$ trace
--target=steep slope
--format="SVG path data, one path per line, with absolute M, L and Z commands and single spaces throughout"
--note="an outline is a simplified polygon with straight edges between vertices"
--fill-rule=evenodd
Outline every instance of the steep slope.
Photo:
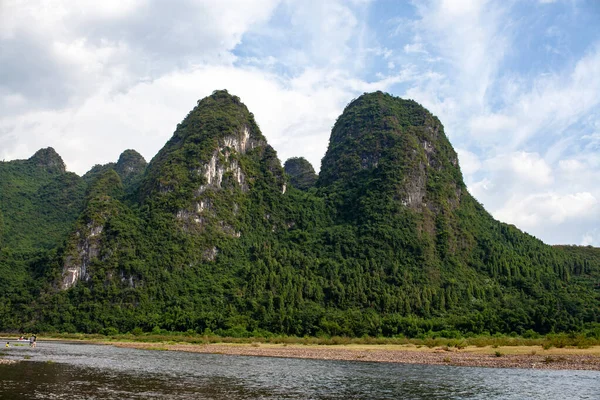
M 375 304 L 383 302 L 382 308 L 405 314 L 426 316 L 461 315 L 473 331 L 472 320 L 488 331 L 522 331 L 526 327 L 541 331 L 572 329 L 575 320 L 597 321 L 597 314 L 590 305 L 598 303 L 598 294 L 577 285 L 568 284 L 571 271 L 576 268 L 574 260 L 513 227 L 495 221 L 466 190 L 455 153 L 446 137 L 439 121 L 416 102 L 378 92 L 364 95 L 349 104 L 334 126 L 328 150 L 323 160 L 318 186 L 335 213 L 338 226 L 345 231 L 344 238 L 355 238 L 350 246 L 352 258 L 365 260 L 352 272 L 358 280 L 364 265 L 372 265 L 385 280 L 394 284 L 383 288 L 384 297 L 369 290 L 364 291 Z M 460 317 L 453 323 L 461 326 Z
M 50 147 L 43 149 L 41 149 L 38 151 L 28 160 L 29 164 L 33 165 L 38 168 L 42 169 L 51 174 L 60 174 L 66 172 L 66 167 L 63 160 L 53 148 Z
M 97 164 L 93 166 L 90 170 L 85 173 L 82 177 L 87 184 L 90 185 L 98 178 L 109 170 L 114 170 L 116 163 L 112 162 L 105 164 Z
M 92 184 L 95 180 L 109 170 L 114 170 L 119 176 L 124 186 L 126 192 L 130 194 L 134 192 L 139 184 L 145 171 L 147 164 L 146 160 L 137 151 L 129 149 L 123 152 L 116 163 L 112 162 L 107 164 L 101 165 L 99 164 L 92 167 L 83 177 L 88 185 Z
M 214 92 L 213 95 L 199 101 L 198 104 L 178 126 L 173 136 L 150 163 L 143 187 L 143 195 L 161 199 L 172 204 L 181 203 L 202 196 L 203 192 L 235 186 L 243 192 L 247 192 L 255 177 L 246 177 L 244 161 L 250 158 L 258 160 L 265 159 L 271 172 L 279 187 L 283 192 L 283 179 L 281 167 L 277 159 L 273 158 L 274 150 L 267 144 L 252 115 L 236 96 L 231 96 L 224 90 Z
M 287 160 L 284 164 L 284 170 L 290 177 L 290 183 L 295 187 L 301 190 L 307 190 L 315 185 L 318 177 L 314 170 L 313 166 L 303 157 L 295 157 Z
M 473 250 L 474 236 L 463 228 L 460 213 L 474 202 L 466 190 L 458 164 L 457 156 L 445 135 L 443 127 L 438 119 L 414 101 L 400 99 L 380 92 L 363 95 L 348 105 L 333 127 L 329 148 L 324 158 L 317 185 L 335 212 L 337 223 L 363 238 L 357 249 L 366 246 L 382 253 L 381 258 L 400 258 L 405 266 L 414 265 L 414 273 L 422 277 L 418 279 L 437 286 L 454 275 L 471 280 L 472 271 L 466 269 L 465 257 Z M 454 257 L 452 269 L 439 270 L 448 257 Z M 439 282 L 431 282 L 433 277 Z
M 68 242 L 65 250 L 64 263 L 62 276 L 61 289 L 71 288 L 79 280 L 88 281 L 90 277 L 89 266 L 97 259 L 106 259 L 111 256 L 107 248 L 103 245 L 106 241 L 108 223 L 120 213 L 124 211 L 124 206 L 117 200 L 123 196 L 123 185 L 119 176 L 114 170 L 110 169 L 95 180 L 88 189 L 86 197 L 86 206 L 75 227 L 75 231 Z
M 124 329 L 166 323 L 172 316 L 172 304 L 178 304 L 179 313 L 197 319 L 199 315 L 211 312 L 224 313 L 227 302 L 223 292 L 230 292 L 240 285 L 238 272 L 248 261 L 249 248 L 285 226 L 280 205 L 286 189 L 284 173 L 275 152 L 266 142 L 252 116 L 238 98 L 223 91 L 219 91 L 201 101 L 178 126 L 172 138 L 149 164 L 138 195 L 142 205 L 130 207 L 119 201 L 123 187 L 115 169 L 110 168 L 96 179 L 88 191 L 87 204 L 62 255 L 62 269 L 59 287 L 64 292 L 56 294 L 75 307 L 71 312 L 86 324 L 64 320 L 56 307 L 42 311 L 53 324 L 76 330 L 93 331 L 107 325 Z M 172 328 L 189 329 L 181 320 Z M 88 314 L 91 307 L 97 310 L 95 315 Z
M 0 209 L 3 215 L 3 229 L 0 238 L 0 248 L 7 248 L 23 250 L 48 249 L 57 246 L 62 240 L 83 206 L 83 197 L 85 189 L 85 182 L 75 174 L 66 172 L 63 160 L 51 147 L 37 151 L 29 160 L 19 160 L 0 163 Z
M 36 152 L 29 160 L 19 160 L 0 163 L 0 328 L 8 328 L 15 329 L 23 324 L 39 291 L 40 286 L 44 285 L 48 278 L 41 272 L 50 260 L 48 254 L 52 253 L 63 241 L 84 205 L 85 182 L 75 174 L 66 172 L 64 162 L 51 147 Z
M 136 182 L 140 180 L 145 170 L 147 163 L 143 156 L 136 151 L 131 149 L 124 151 L 120 156 L 115 166 L 115 170 L 120 177 L 125 187 L 129 187 L 134 186 Z
M 174 214 L 181 228 L 186 232 L 199 234 L 198 245 L 208 246 L 205 250 L 207 258 L 212 259 L 217 250 L 215 244 L 222 238 L 240 237 L 244 230 L 255 230 L 266 223 L 271 212 L 269 202 L 276 201 L 286 190 L 284 173 L 274 150 L 267 143 L 252 115 L 237 97 L 229 95 L 226 91 L 215 91 L 213 95 L 201 100 L 198 104 L 178 126 L 172 138 L 150 163 L 147 175 L 142 185 L 143 201 L 154 209 Z M 262 199 L 250 201 L 258 191 Z M 258 218 L 264 223 L 249 222 Z
M 197 104 L 178 126 L 170 140 L 149 164 L 131 196 L 125 196 L 124 178 L 115 167 L 99 168 L 86 191 L 84 210 L 70 230 L 65 246 L 51 251 L 30 262 L 23 271 L 30 271 L 31 286 L 22 297 L 14 290 L 10 305 L 0 305 L 0 330 L 23 326 L 32 329 L 91 332 L 185 330 L 241 336 L 270 332 L 300 335 L 417 335 L 470 333 L 580 331 L 598 335 L 600 292 L 592 283 L 600 274 L 600 259 L 594 251 L 551 247 L 509 225 L 495 221 L 465 189 L 456 156 L 439 121 L 419 104 L 382 93 L 365 94 L 349 104 L 336 122 L 316 186 L 308 190 L 285 185 L 287 179 L 274 150 L 268 144 L 246 106 L 225 91 L 217 91 Z M 16 304 L 20 317 L 10 315 Z M 2 208 L 5 227 L 8 219 Z
M 589 246 L 553 246 L 558 253 L 569 259 L 572 266 L 567 272 L 573 281 L 592 289 L 600 292 L 600 267 L 600 248 Z
M 362 201 L 373 193 L 384 196 L 387 204 L 424 213 L 430 212 L 437 214 L 457 208 L 465 187 L 459 167 L 457 156 L 445 135 L 443 127 L 438 119 L 414 101 L 396 98 L 381 92 L 364 95 L 350 103 L 338 119 L 332 131 L 329 147 L 323 161 L 318 183 L 325 191 L 338 194 L 340 203 L 346 211 L 346 217 L 364 216 Z

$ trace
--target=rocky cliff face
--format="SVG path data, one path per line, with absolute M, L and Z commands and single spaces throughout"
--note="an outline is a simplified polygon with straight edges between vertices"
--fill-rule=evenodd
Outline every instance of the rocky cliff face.
M 242 234 L 236 227 L 237 212 L 248 193 L 256 183 L 265 179 L 264 171 L 268 171 L 271 185 L 281 193 L 285 192 L 285 178 L 280 164 L 258 127 L 253 116 L 239 98 L 230 95 L 225 91 L 217 91 L 201 101 L 178 126 L 172 138 L 151 162 L 148 168 L 147 178 L 143 183 L 142 192 L 147 198 L 169 207 L 186 231 L 202 233 L 208 225 L 217 226 L 219 231 L 229 236 L 238 237 Z
M 213 153 L 209 161 L 198 169 L 197 173 L 204 177 L 204 184 L 200 185 L 197 191 L 197 195 L 201 196 L 205 191 L 210 189 L 217 190 L 222 188 L 223 178 L 227 174 L 231 175 L 232 180 L 236 183 L 243 192 L 247 192 L 248 188 L 245 175 L 238 161 L 239 156 L 244 155 L 250 150 L 263 144 L 255 139 L 251 140 L 248 127 L 244 125 L 240 131 L 222 138 L 218 140 L 218 146 Z
M 235 190 L 245 194 L 249 189 L 248 179 L 242 167 L 241 157 L 254 148 L 265 145 L 262 141 L 250 138 L 250 133 L 248 127 L 244 125 L 239 131 L 218 139 L 218 145 L 207 162 L 193 172 L 203 178 L 202 182 L 194 192 L 192 207 L 183 208 L 177 211 L 176 216 L 189 229 L 201 229 L 210 221 L 217 222 L 222 232 L 235 237 L 239 237 L 241 233 L 232 226 L 233 222 L 224 220 L 229 219 L 219 215 L 219 209 L 221 205 L 217 199 L 224 189 L 231 196 Z M 214 259 L 215 249 L 208 252 L 207 259 Z M 233 203 L 234 215 L 239 207 L 238 203 Z
M 275 152 L 267 143 L 252 115 L 237 97 L 229 95 L 226 91 L 218 91 L 201 101 L 178 126 L 172 138 L 150 163 L 139 188 L 136 198 L 152 212 L 144 216 L 145 220 L 123 215 L 131 212 L 119 199 L 124 199 L 124 182 L 146 170 L 145 162 L 139 154 L 131 150 L 124 152 L 117 163 L 94 168 L 89 174 L 88 203 L 71 238 L 64 258 L 61 288 L 68 289 L 79 281 L 88 281 L 96 272 L 93 265 L 121 265 L 126 262 L 118 254 L 126 252 L 122 246 L 138 246 L 130 240 L 136 232 L 121 228 L 116 231 L 114 227 L 128 226 L 134 220 L 141 225 L 159 225 L 168 237 L 189 242 L 179 259 L 194 264 L 197 257 L 204 261 L 214 261 L 220 253 L 219 245 L 225 241 L 239 239 L 248 228 L 248 220 L 261 221 L 270 228 L 270 207 L 263 207 L 262 202 L 257 196 L 282 196 L 285 192 L 285 175 Z M 110 277 L 100 277 L 111 281 L 117 276 L 127 276 L 123 270 L 113 267 L 103 269 Z M 167 264 L 167 268 L 179 268 L 183 265 Z M 126 223 L 118 222 L 120 218 L 128 219 Z
M 64 290 L 70 288 L 79 281 L 88 281 L 90 277 L 90 267 L 94 261 L 107 261 L 112 252 L 104 245 L 104 236 L 107 223 L 114 217 L 120 213 L 123 207 L 117 199 L 122 196 L 123 186 L 119 177 L 115 171 L 111 169 L 102 174 L 88 189 L 86 205 L 76 224 L 75 229 L 67 242 L 63 264 L 62 277 L 60 287 Z
M 88 281 L 90 276 L 88 269 L 92 261 L 99 256 L 101 237 L 105 221 L 99 220 L 94 221 L 89 221 L 86 225 L 75 232 L 75 241 L 72 243 L 67 256 L 65 257 L 62 276 L 61 285 L 62 290 L 68 289 L 74 285 L 79 281 Z

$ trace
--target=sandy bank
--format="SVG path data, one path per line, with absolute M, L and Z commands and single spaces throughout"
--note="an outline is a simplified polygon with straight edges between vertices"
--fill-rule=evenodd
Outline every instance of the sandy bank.
M 120 343 L 105 343 L 121 347 L 155 350 L 182 351 L 204 353 L 251 356 L 298 358 L 371 362 L 385 362 L 398 363 L 509 368 L 562 369 L 577 370 L 600 370 L 600 346 L 584 349 L 556 349 L 544 350 L 538 346 L 502 347 L 497 348 L 472 346 L 459 350 L 452 348 L 430 348 L 411 345 L 394 346 L 380 345 L 318 346 L 259 344 L 208 344 L 204 345 L 118 342 Z

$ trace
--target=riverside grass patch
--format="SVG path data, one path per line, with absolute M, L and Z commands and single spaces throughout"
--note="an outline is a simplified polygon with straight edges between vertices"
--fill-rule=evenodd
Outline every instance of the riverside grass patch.
M 391 338 L 381 337 L 366 337 L 356 338 L 343 336 L 323 337 L 305 337 L 273 335 L 242 337 L 220 336 L 212 334 L 207 335 L 188 332 L 150 333 L 137 333 L 115 334 L 108 336 L 96 334 L 43 334 L 44 338 L 62 339 L 71 340 L 129 342 L 178 344 L 211 344 L 224 343 L 257 345 L 264 344 L 311 345 L 343 346 L 348 345 L 385 345 L 425 347 L 430 348 L 445 348 L 459 351 L 471 346 L 480 348 L 485 347 L 497 348 L 502 347 L 537 346 L 546 350 L 553 348 L 572 348 L 585 349 L 595 346 L 600 346 L 600 338 L 589 337 L 573 334 L 555 334 L 533 338 L 497 335 L 454 338 L 435 337 L 417 338 L 395 337 Z

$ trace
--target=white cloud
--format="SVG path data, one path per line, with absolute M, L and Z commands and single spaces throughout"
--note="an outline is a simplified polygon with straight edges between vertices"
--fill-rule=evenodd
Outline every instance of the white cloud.
M 600 195 L 600 190 L 594 183 L 600 180 L 600 141 L 596 137 L 600 127 L 600 42 L 594 44 L 558 69 L 549 63 L 542 68 L 522 68 L 528 73 L 522 73 L 511 57 L 528 47 L 519 31 L 533 32 L 527 24 L 533 20 L 518 14 L 515 2 L 430 0 L 416 3 L 419 19 L 411 22 L 400 21 L 414 39 L 403 47 L 405 58 L 418 63 L 418 54 L 409 52 L 424 43 L 433 61 L 426 65 L 419 64 L 421 74 L 406 91 L 405 95 L 422 103 L 441 119 L 453 144 L 458 150 L 461 166 L 470 191 L 497 217 L 533 232 L 549 243 L 574 242 L 573 237 L 581 238 L 587 224 L 600 220 L 597 206 L 591 207 L 590 221 L 584 221 L 579 217 Z M 544 38 L 549 32 L 544 27 L 539 34 Z M 571 48 L 564 57 L 574 57 Z M 577 7 L 573 4 L 574 15 Z
M 496 8 L 485 2 L 445 3 L 432 2 L 429 6 L 420 6 L 422 18 L 416 25 L 419 37 L 425 37 L 428 43 L 436 43 L 441 60 L 434 65 L 440 71 L 445 71 L 443 80 L 417 85 L 406 92 L 435 112 L 444 122 L 451 137 L 468 147 L 476 145 L 489 149 L 501 145 L 513 150 L 525 145 L 543 131 L 548 136 L 557 136 L 581 117 L 588 114 L 600 105 L 600 41 L 569 68 L 536 77 L 530 82 L 524 82 L 519 76 L 508 78 L 500 74 L 500 67 L 508 50 L 509 43 L 514 39 L 506 31 L 512 22 L 506 19 L 507 10 Z
M 411 79 L 412 72 L 406 69 L 374 81 L 366 81 L 355 77 L 355 70 L 361 66 L 355 60 L 372 51 L 372 47 L 366 46 L 368 34 L 354 13 L 366 6 L 359 1 L 350 8 L 345 2 L 286 2 L 282 9 L 289 13 L 293 28 L 302 39 L 295 47 L 285 48 L 276 61 L 270 56 L 251 57 L 239 63 L 231 51 L 249 29 L 255 27 L 261 38 L 265 35 L 261 26 L 273 12 L 277 1 L 257 1 L 182 3 L 187 12 L 207 11 L 197 22 L 200 27 L 185 25 L 197 16 L 160 15 L 145 2 L 133 4 L 119 11 L 119 18 L 110 20 L 110 26 L 126 26 L 126 32 L 118 40 L 107 33 L 88 35 L 80 29 L 83 22 L 90 20 L 73 9 L 57 10 L 46 18 L 41 30 L 60 31 L 60 41 L 48 34 L 47 41 L 55 58 L 68 67 L 69 74 L 85 76 L 91 83 L 83 90 L 76 79 L 62 80 L 65 85 L 78 87 L 77 99 L 53 110 L 42 108 L 12 113 L 0 119 L 0 158 L 27 158 L 42 146 L 53 146 L 64 158 L 69 169 L 82 174 L 94 164 L 115 161 L 122 150 L 133 147 L 150 159 L 170 137 L 176 125 L 195 104 L 196 100 L 210 94 L 213 90 L 225 88 L 242 99 L 254 114 L 262 130 L 283 160 L 291 156 L 306 156 L 319 170 L 321 158 L 325 152 L 331 127 L 347 102 L 364 91 L 385 90 L 395 83 Z M 198 63 L 177 64 L 177 58 L 169 54 L 165 63 L 171 65 L 139 79 L 135 77 L 140 71 L 151 70 L 138 63 L 131 64 L 131 59 L 141 55 L 152 62 L 155 56 L 147 38 L 131 36 L 134 30 L 142 27 L 140 17 L 132 14 L 141 14 L 149 19 L 143 23 L 167 38 L 154 44 L 159 51 L 168 42 L 183 40 L 178 46 L 183 52 L 190 48 L 186 41 L 198 41 L 200 48 L 219 57 L 185 56 Z M 289 75 L 272 72 L 279 62 L 294 64 L 298 69 Z M 16 107 L 24 102 L 19 94 L 9 93 L 0 100 Z M 66 32 L 54 25 L 67 21 L 65 15 L 69 17 Z M 388 50 L 381 50 L 379 56 L 385 58 L 390 55 Z M 101 20 L 99 30 L 105 29 Z M 177 16 L 177 24 L 170 23 Z
M 552 168 L 536 153 L 530 153 L 522 151 L 508 154 L 503 154 L 485 161 L 486 169 L 493 173 L 510 174 L 509 178 L 514 182 L 518 182 L 525 185 L 545 186 L 553 182 Z
M 424 48 L 423 43 L 419 42 L 414 42 L 416 43 L 406 44 L 403 49 L 405 53 L 419 53 L 428 54 L 428 53 Z
M 500 114 L 483 114 L 474 116 L 469 122 L 470 131 L 474 137 L 481 138 L 481 140 L 485 141 L 485 136 L 493 135 L 496 142 L 498 140 L 497 135 L 501 135 L 505 138 L 504 134 L 512 132 L 518 129 L 519 121 L 513 117 Z
M 494 212 L 494 216 L 499 219 L 505 221 L 509 221 L 525 229 L 537 228 L 541 225 L 545 226 L 558 225 L 566 221 L 567 219 L 576 220 L 584 219 L 597 216 L 599 200 L 588 192 L 583 192 L 573 194 L 561 195 L 554 193 L 535 194 L 527 196 L 523 199 L 520 195 L 511 197 L 504 207 Z
M 587 148 L 592 149 L 596 149 L 600 148 L 600 133 L 593 133 L 595 134 L 585 135 L 580 138 L 588 142 L 587 144 Z
M 62 155 L 70 170 L 82 174 L 94 164 L 115 161 L 120 152 L 128 148 L 135 148 L 150 160 L 170 137 L 176 126 L 199 99 L 210 94 L 216 89 L 225 88 L 240 98 L 254 114 L 261 129 L 269 141 L 277 149 L 282 160 L 294 156 L 306 156 L 318 171 L 320 160 L 326 149 L 332 125 L 348 101 L 363 89 L 386 88 L 389 82 L 366 84 L 341 75 L 332 79 L 326 70 L 312 70 L 290 81 L 286 81 L 257 69 L 243 69 L 230 66 L 204 66 L 192 70 L 175 72 L 150 82 L 139 83 L 126 92 L 113 95 L 100 93 L 90 98 L 81 105 L 58 112 L 39 111 L 3 120 L 0 124 L 0 132 L 9 132 L 8 136 L 0 136 L 1 158 L 27 158 L 42 146 L 53 146 Z M 14 136 L 26 130 L 31 139 L 12 151 L 10 144 Z
M 0 21 L 0 159 L 27 158 L 42 146 L 55 146 L 71 170 L 83 173 L 93 164 L 113 161 L 124 148 L 134 148 L 150 159 L 198 99 L 224 87 L 241 98 L 254 113 L 261 128 L 282 159 L 292 156 L 306 156 L 318 170 L 335 119 L 349 100 L 366 91 L 397 89 L 396 93 L 417 100 L 439 117 L 458 152 L 468 188 L 492 213 L 551 242 L 578 240 L 594 230 L 589 221 L 600 218 L 595 199 L 600 199 L 600 133 L 600 41 L 583 52 L 568 51 L 562 69 L 549 65 L 523 73 L 506 63 L 517 49 L 527 47 L 515 33 L 531 20 L 515 13 L 517 2 L 434 0 L 415 3 L 416 18 L 390 16 L 399 27 L 391 27 L 393 42 L 379 43 L 383 35 L 373 32 L 381 27 L 368 25 L 369 7 L 382 7 L 382 3 L 363 1 L 239 0 L 162 2 L 149 0 L 87 1 L 42 0 L 29 2 L 3 2 Z M 548 35 L 546 26 L 538 34 Z
M 565 173 L 570 174 L 578 173 L 585 170 L 585 165 L 581 162 L 577 160 L 573 159 L 570 159 L 566 160 L 560 160 L 558 164 L 560 171 Z
M 231 51 L 239 44 L 244 33 L 254 26 L 268 21 L 280 0 L 178 1 L 174 2 L 123 0 L 73 2 L 65 0 L 9 2 L 0 13 L 0 43 L 3 49 L 0 53 L 0 64 L 4 66 L 0 84 L 0 96 L 21 95 L 29 99 L 29 108 L 58 109 L 69 103 L 79 103 L 100 90 L 123 91 L 142 80 L 152 80 L 178 69 L 185 69 L 197 63 L 230 64 L 236 59 Z M 21 109 L 14 108 L 0 113 L 13 114 Z
M 490 193 L 494 190 L 495 186 L 493 182 L 487 178 L 482 179 L 482 180 L 468 184 L 468 189 L 471 194 L 478 200 L 485 199 L 489 196 L 489 192 Z
M 584 233 L 580 244 L 584 246 L 591 246 L 600 247 L 600 230 L 596 229 L 592 229 Z
M 460 166 L 462 173 L 466 176 L 472 175 L 480 169 L 482 165 L 477 155 L 465 149 L 457 148 L 456 150 L 458 154 Z
M 463 112 L 485 112 L 485 99 L 486 93 L 497 72 L 499 62 L 503 57 L 508 47 L 508 39 L 498 33 L 506 22 L 504 18 L 506 11 L 494 3 L 479 1 L 459 1 L 444 0 L 418 3 L 417 8 L 421 19 L 414 24 L 417 36 L 434 48 L 437 55 L 441 57 L 440 66 L 449 66 L 452 76 L 452 84 L 448 87 L 442 87 L 434 92 L 439 98 L 454 97 L 461 103 Z M 446 119 L 450 115 L 441 115 Z

